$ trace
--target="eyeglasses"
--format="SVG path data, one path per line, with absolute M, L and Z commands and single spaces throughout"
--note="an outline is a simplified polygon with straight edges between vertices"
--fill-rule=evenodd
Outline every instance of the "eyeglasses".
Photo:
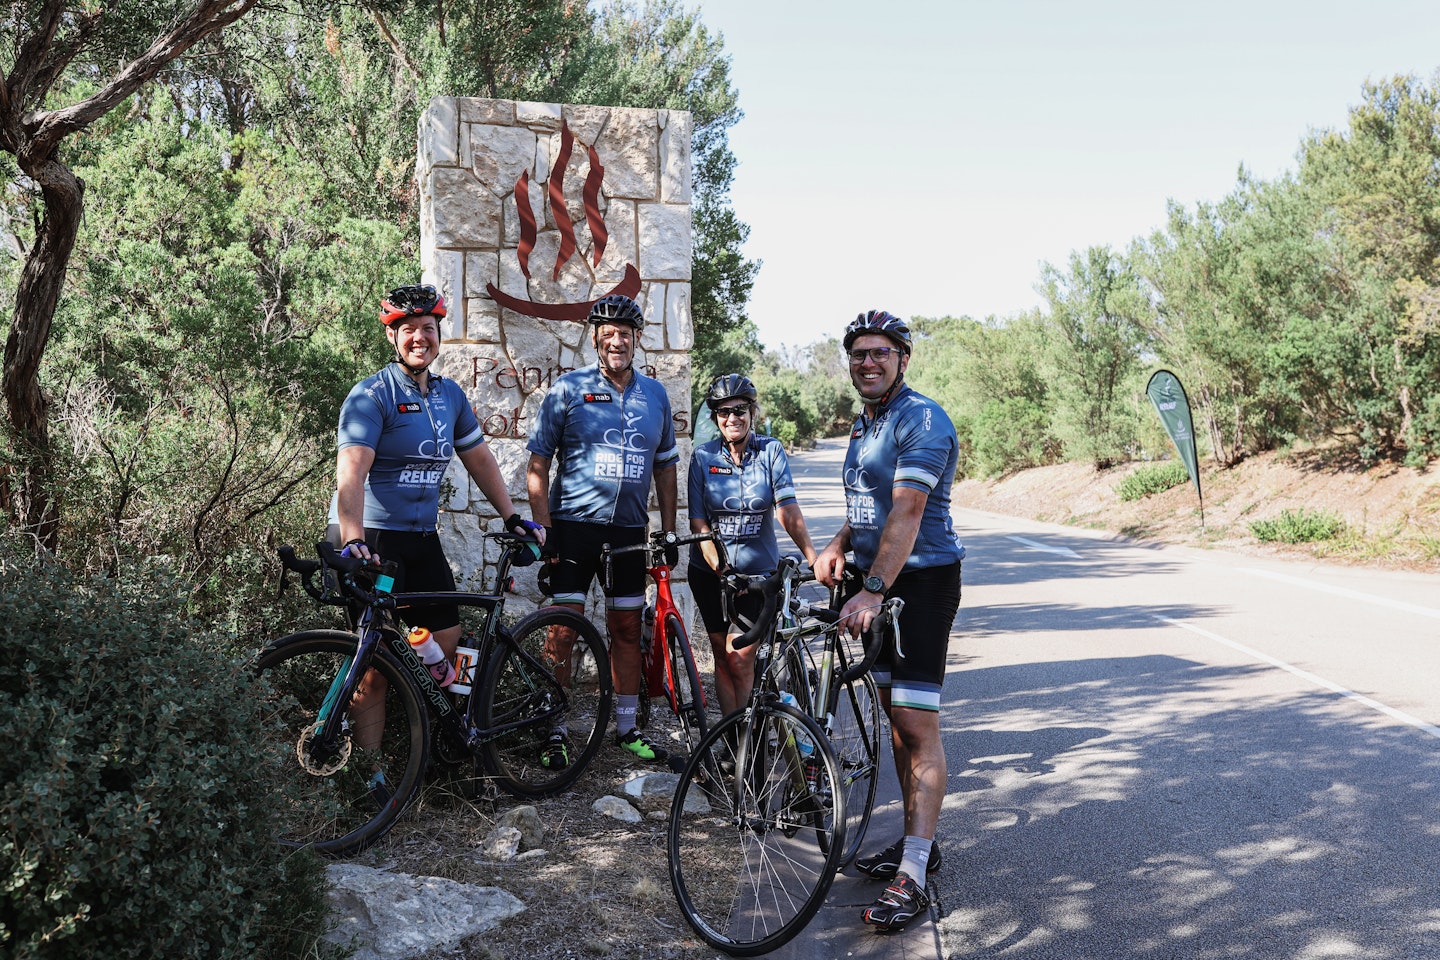
M 716 414 L 717 419 L 742 418 L 749 415 L 749 408 L 745 406 L 736 406 L 717 409 Z
M 867 349 L 859 349 L 850 351 L 848 355 L 850 364 L 855 365 L 863 364 L 868 359 L 877 364 L 881 364 L 888 360 L 892 355 L 898 352 L 897 348 L 891 347 L 878 347 Z

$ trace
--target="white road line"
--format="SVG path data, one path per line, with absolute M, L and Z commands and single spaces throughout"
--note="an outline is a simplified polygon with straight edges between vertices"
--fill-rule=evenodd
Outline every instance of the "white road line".
M 1418 718 L 1369 698 L 1309 672 L 1244 645 L 1180 620 L 1164 617 L 1156 617 L 1161 621 L 1195 633 L 1295 675 L 1317 686 L 1329 690 L 1403 723 L 1414 727 L 1435 738 L 1440 740 L 1440 728 Z
M 1309 580 L 1256 568 L 1238 568 L 1238 572 L 1247 573 L 1315 591 L 1365 602 L 1431 618 L 1440 619 L 1440 609 L 1390 599 L 1342 587 L 1332 586 Z
M 1020 537 L 1016 536 L 1008 536 L 1007 538 L 1033 549 L 1041 551 L 1079 559 L 1080 555 L 1069 548 L 1052 546 Z

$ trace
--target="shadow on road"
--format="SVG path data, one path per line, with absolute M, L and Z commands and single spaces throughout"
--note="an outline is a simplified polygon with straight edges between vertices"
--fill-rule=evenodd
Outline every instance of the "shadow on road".
M 1268 694 L 1263 683 L 1238 702 L 1233 691 L 1264 667 L 1213 667 L 1163 655 L 1014 665 L 962 671 L 947 683 L 946 727 L 951 783 L 942 825 L 948 858 L 940 885 L 946 957 L 1067 958 L 1150 958 L 1432 957 L 1439 920 L 1434 879 L 1440 856 L 1440 755 L 1433 740 L 1414 730 L 1358 721 L 1348 702 L 1324 692 Z

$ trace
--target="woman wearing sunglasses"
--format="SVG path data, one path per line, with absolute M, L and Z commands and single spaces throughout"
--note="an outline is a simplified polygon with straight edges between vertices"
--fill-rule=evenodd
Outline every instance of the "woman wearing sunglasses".
M 809 563 L 816 557 L 796 495 L 784 446 L 774 438 L 757 435 L 753 430 L 758 396 L 754 384 L 744 375 L 728 374 L 714 379 L 707 392 L 706 402 L 720 435 L 695 447 L 689 467 L 688 494 L 691 532 L 715 532 L 725 546 L 731 571 L 757 577 L 770 575 L 778 566 L 779 550 L 774 527 L 775 514 Z M 708 541 L 691 547 L 688 581 L 711 641 L 715 663 L 715 685 L 721 711 L 726 715 L 748 701 L 754 680 L 755 646 L 737 651 L 730 646 L 731 634 L 739 635 L 725 617 L 717 572 L 718 552 Z M 759 614 L 759 598 L 742 595 L 736 599 L 737 615 L 748 620 Z

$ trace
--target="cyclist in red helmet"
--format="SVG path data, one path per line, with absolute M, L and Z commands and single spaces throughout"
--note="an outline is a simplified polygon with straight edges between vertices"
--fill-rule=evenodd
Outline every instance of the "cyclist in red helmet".
M 379 315 L 396 360 L 354 386 L 341 407 L 337 436 L 337 493 L 332 505 L 332 538 L 354 556 L 391 560 L 398 564 L 395 591 L 455 591 L 455 581 L 437 532 L 440 486 L 454 456 L 513 532 L 544 537 L 538 526 L 520 517 L 466 395 L 458 384 L 431 371 L 440 349 L 439 321 L 446 316 L 445 302 L 432 285 L 413 285 L 394 289 L 381 300 Z M 407 625 L 427 627 L 448 655 L 453 657 L 462 630 L 457 605 L 433 605 L 405 612 Z M 383 723 L 365 724 L 365 710 L 384 710 L 384 679 L 371 670 L 356 699 L 357 746 L 375 749 Z M 376 798 L 384 797 L 383 771 L 377 771 Z
M 946 789 L 946 764 L 939 723 L 940 692 L 944 681 L 950 629 L 960 601 L 961 565 L 965 552 L 950 523 L 950 492 L 958 462 L 958 439 L 951 420 L 940 405 L 914 391 L 903 381 L 913 350 L 912 332 L 903 320 L 882 310 L 860 314 L 846 329 L 842 343 L 863 408 L 853 427 L 844 469 L 847 517 L 842 529 L 822 551 L 814 567 L 821 581 L 832 585 L 842 577 L 847 549 L 864 573 L 862 588 L 847 599 L 841 610 L 841 623 L 857 634 L 867 629 L 883 599 L 900 596 L 905 602 L 898 629 L 876 661 L 874 676 L 891 726 L 893 754 L 904 806 L 904 836 L 882 852 L 855 861 L 857 869 L 873 878 L 891 881 L 883 893 L 863 914 L 864 921 L 885 930 L 899 930 L 929 907 L 925 875 L 940 865 L 940 847 L 933 841 Z

